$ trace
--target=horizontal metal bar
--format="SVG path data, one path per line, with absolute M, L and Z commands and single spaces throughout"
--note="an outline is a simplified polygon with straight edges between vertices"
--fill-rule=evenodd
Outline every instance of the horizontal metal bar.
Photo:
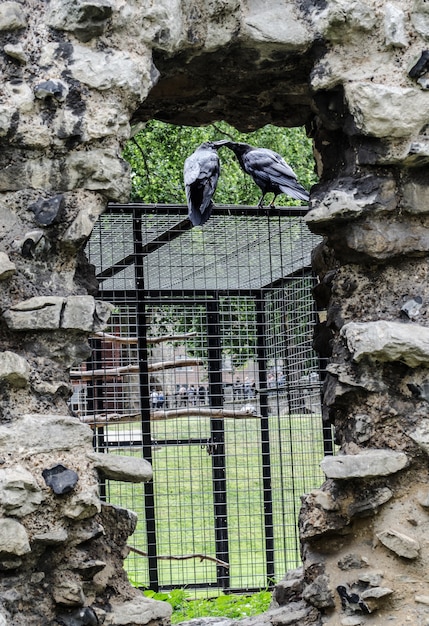
M 233 214 L 249 216 L 265 216 L 300 217 L 305 215 L 309 210 L 309 206 L 278 206 L 273 208 L 269 207 L 260 208 L 252 205 L 215 205 L 214 215 L 228 215 Z M 188 209 L 187 205 L 181 204 L 149 204 L 136 202 L 124 204 L 116 203 L 109 203 L 105 212 L 110 214 L 131 213 L 155 213 L 164 214 L 181 213 L 188 214 Z

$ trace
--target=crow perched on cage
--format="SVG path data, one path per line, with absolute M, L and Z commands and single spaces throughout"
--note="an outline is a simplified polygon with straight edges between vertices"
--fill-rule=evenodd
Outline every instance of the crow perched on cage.
M 202 225 L 208 220 L 212 212 L 214 206 L 212 200 L 217 184 L 220 172 L 220 165 L 217 150 L 220 146 L 215 142 L 203 142 L 185 161 L 184 166 L 184 178 L 188 209 L 188 215 L 193 226 Z
M 259 186 L 262 192 L 262 196 L 258 203 L 258 207 L 262 208 L 265 195 L 270 192 L 274 192 L 274 197 L 269 206 L 274 207 L 274 202 L 277 196 L 283 193 L 300 200 L 309 200 L 309 194 L 305 189 L 298 181 L 295 173 L 279 154 L 269 149 L 254 147 L 248 144 L 235 142 L 226 140 L 215 142 L 217 147 L 226 146 L 234 152 L 242 169 L 253 178 L 254 182 Z

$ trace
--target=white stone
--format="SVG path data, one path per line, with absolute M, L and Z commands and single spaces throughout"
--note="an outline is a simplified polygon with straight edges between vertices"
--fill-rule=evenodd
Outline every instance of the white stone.
M 25 64 L 28 62 L 28 57 L 23 48 L 21 44 L 6 44 L 4 47 L 4 52 L 9 56 L 19 61 L 20 63 Z
M 128 198 L 131 186 L 129 172 L 130 168 L 127 162 L 121 159 L 115 151 L 108 149 L 98 149 L 72 152 L 67 156 L 65 166 L 67 173 L 67 189 L 82 188 L 93 191 L 99 191 L 110 199 L 120 201 Z
M 101 511 L 101 503 L 98 496 L 98 487 L 94 486 L 92 490 L 88 489 L 64 500 L 62 510 L 62 514 L 67 518 L 75 520 L 81 520 L 91 518 Z
M 103 91 L 110 90 L 116 88 L 126 89 L 140 98 L 143 94 L 143 87 L 144 79 L 148 77 L 143 75 L 142 70 L 132 58 L 125 52 L 108 51 L 109 53 L 94 51 L 87 47 L 75 44 L 73 52 L 73 60 L 69 68 L 72 74 L 73 78 L 92 88 Z
M 93 432 L 89 426 L 72 417 L 55 415 L 28 414 L 14 420 L 11 424 L 0 424 L 0 449 L 4 450 L 8 449 L 13 450 L 16 457 L 23 455 L 29 456 L 42 453 L 52 453 L 58 451 L 81 450 L 85 448 L 92 450 Z
M 408 433 L 412 440 L 419 445 L 422 450 L 424 450 L 429 456 L 429 419 L 422 419 L 417 427 L 413 430 Z M 427 504 L 423 506 L 429 506 L 429 500 Z
M 393 529 L 388 529 L 376 534 L 377 537 L 387 548 L 403 558 L 413 559 L 418 557 L 420 550 L 420 545 L 415 539 Z
M 15 264 L 11 261 L 6 253 L 0 251 L 0 281 L 5 280 L 9 278 L 15 274 L 16 270 Z
M 13 330 L 37 330 L 56 329 L 60 327 L 61 314 L 64 303 L 64 298 L 57 296 L 36 296 L 17 304 L 4 312 L 3 316 L 9 328 Z
M 385 7 L 384 25 L 386 45 L 399 48 L 405 48 L 408 44 L 405 28 L 405 14 L 399 7 L 389 2 Z
M 35 479 L 29 471 L 28 471 L 20 465 L 0 470 L 0 505 L 7 514 L 16 517 L 22 517 L 35 511 L 39 506 L 43 500 L 43 495 Z
M 341 330 L 341 335 L 345 340 L 354 361 L 358 362 L 365 358 L 385 362 L 402 362 L 411 367 L 416 367 L 429 364 L 429 328 L 414 324 L 408 324 L 397 322 L 381 321 L 357 323 L 353 322 L 344 325 Z
M 360 594 L 362 599 L 376 599 L 384 597 L 393 593 L 393 590 L 389 588 L 377 586 L 378 587 L 372 587 L 364 591 Z
M 367 198 L 356 200 L 350 193 L 334 189 L 325 194 L 322 202 L 316 202 L 314 207 L 306 214 L 305 219 L 306 223 L 321 223 L 330 221 L 336 218 L 348 219 L 360 216 L 365 208 L 371 200 Z M 375 193 L 373 198 L 375 200 Z
M 152 479 L 153 475 L 151 464 L 142 458 L 99 453 L 88 453 L 88 457 L 94 462 L 94 466 L 103 473 L 106 478 L 120 481 L 138 483 L 147 482 Z
M 17 354 L 10 351 L 3 352 L 0 352 L 0 381 L 6 382 L 15 387 L 23 387 L 27 385 L 30 374 L 30 367 L 26 359 Z
M 377 137 L 396 138 L 407 138 L 418 134 L 422 127 L 429 122 L 428 103 L 428 95 L 417 87 L 402 87 L 377 83 L 350 81 L 344 85 L 346 98 L 355 123 L 363 133 Z
M 4 1 L 0 5 L 0 31 L 11 31 L 27 27 L 27 22 L 26 17 L 22 9 L 22 6 L 18 2 Z
M 246 37 L 253 42 L 275 43 L 282 44 L 282 48 L 288 50 L 297 50 L 302 51 L 309 47 L 313 41 L 313 35 L 303 20 L 299 18 L 297 9 L 289 2 L 283 1 L 276 2 L 274 7 L 270 8 L 259 3 L 249 3 L 242 22 L 241 36 Z
M 405 453 L 389 450 L 381 450 L 375 449 L 371 450 L 366 450 L 358 454 L 348 455 L 326 456 L 319 465 L 328 478 L 337 479 L 341 480 L 355 478 L 365 478 L 379 476 L 386 476 L 397 472 L 404 468 L 407 464 L 407 457 Z
M 31 551 L 27 533 L 23 525 L 11 518 L 0 519 L 0 557 L 3 558 L 14 555 L 19 556 L 26 554 Z
M 61 321 L 61 328 L 68 329 L 73 329 L 90 331 L 93 330 L 93 322 L 95 310 L 95 299 L 91 296 L 71 296 L 66 299 Z
M 170 618 L 172 613 L 172 607 L 168 603 L 155 600 L 141 596 L 137 596 L 132 600 L 118 604 L 111 602 L 111 612 L 106 613 L 105 626 L 128 626 L 129 624 L 138 625 L 144 625 L 161 620 L 166 620 Z

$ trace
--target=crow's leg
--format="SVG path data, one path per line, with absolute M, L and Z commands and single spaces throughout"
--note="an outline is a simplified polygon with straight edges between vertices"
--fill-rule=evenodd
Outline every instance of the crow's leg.
M 258 203 L 257 207 L 259 208 L 263 208 L 263 202 L 265 195 L 265 194 L 264 192 Z
M 271 207 L 269 208 L 275 208 L 275 204 L 274 203 L 276 199 L 279 194 L 275 194 L 269 206 Z

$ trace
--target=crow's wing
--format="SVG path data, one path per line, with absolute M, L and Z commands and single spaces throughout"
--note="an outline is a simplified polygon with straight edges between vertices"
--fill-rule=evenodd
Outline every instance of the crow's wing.
M 271 150 L 264 148 L 256 148 L 247 152 L 243 157 L 243 163 L 247 172 L 252 176 L 256 176 L 262 180 L 274 181 L 281 185 L 283 180 L 295 179 L 297 178 L 295 173 L 279 154 Z
M 184 176 L 185 188 L 189 213 L 189 218 L 194 225 L 204 224 L 210 216 L 213 208 L 212 198 L 216 189 L 220 171 L 219 159 L 216 151 L 212 149 L 197 149 L 191 156 L 186 159 L 184 166 Z
M 309 196 L 304 187 L 298 182 L 296 174 L 292 169 L 279 154 L 271 150 L 264 148 L 256 148 L 247 152 L 243 158 L 243 163 L 246 171 L 251 175 L 258 186 L 265 192 L 269 190 L 285 193 L 296 199 L 308 200 Z

